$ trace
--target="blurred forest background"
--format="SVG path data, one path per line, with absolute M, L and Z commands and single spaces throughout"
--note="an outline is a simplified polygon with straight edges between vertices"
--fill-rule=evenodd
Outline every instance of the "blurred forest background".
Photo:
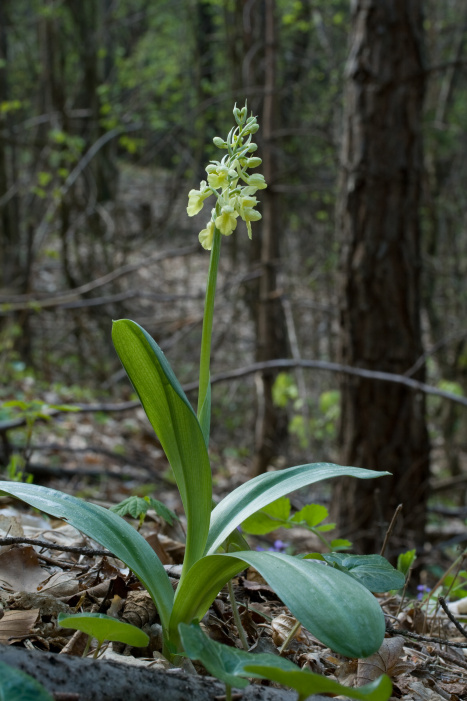
M 204 166 L 219 155 L 211 140 L 232 128 L 232 105 L 247 102 L 262 127 L 257 135 L 268 189 L 261 194 L 263 220 L 254 224 L 252 244 L 241 229 L 223 242 L 213 357 L 213 462 L 221 475 L 242 465 L 246 475 L 303 462 L 329 461 L 393 472 L 392 479 L 337 484 L 330 502 L 341 531 L 363 549 L 376 552 L 397 504 L 404 503 L 394 542 L 396 549 L 424 543 L 427 524 L 441 529 L 440 519 L 450 515 L 444 539 L 465 540 L 466 496 L 467 289 L 466 182 L 467 144 L 467 12 L 464 0 L 155 0 L 1 0 L 0 11 L 0 461 L 5 471 L 15 455 L 23 454 L 23 468 L 41 479 L 38 463 L 57 465 L 57 447 L 48 437 L 51 425 L 29 431 L 42 404 L 80 403 L 108 409 L 132 398 L 110 341 L 111 319 L 130 317 L 145 327 L 163 348 L 182 382 L 196 382 L 208 254 L 196 242 L 206 219 L 186 217 L 187 193 L 205 177 Z M 110 450 L 125 458 L 124 437 L 131 435 L 131 410 Z M 349 373 L 348 367 L 399 375 L 397 383 Z M 422 382 L 452 397 L 427 394 L 407 385 Z M 119 412 L 99 412 L 100 425 L 117 419 Z M 63 437 L 58 465 L 74 442 Z M 11 430 L 17 416 L 28 428 L 23 434 Z M 289 360 L 284 367 L 272 367 L 277 359 Z

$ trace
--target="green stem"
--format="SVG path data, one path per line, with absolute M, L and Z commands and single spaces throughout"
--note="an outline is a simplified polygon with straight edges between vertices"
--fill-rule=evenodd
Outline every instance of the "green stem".
M 231 605 L 233 617 L 236 625 L 239 636 L 243 649 L 248 652 L 249 648 L 244 629 L 242 624 L 235 597 L 232 583 L 229 579 L 228 586 L 229 597 Z
M 202 333 L 200 360 L 198 406 L 197 416 L 200 420 L 203 405 L 209 388 L 210 380 L 210 360 L 214 305 L 221 241 L 221 232 L 215 227 L 208 274 L 208 279 L 206 289 L 205 304 Z

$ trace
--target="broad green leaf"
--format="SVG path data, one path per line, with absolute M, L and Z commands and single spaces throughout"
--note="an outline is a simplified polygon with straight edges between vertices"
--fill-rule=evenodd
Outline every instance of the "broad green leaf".
M 397 564 L 397 570 L 403 574 L 405 578 L 406 577 L 412 565 L 416 558 L 416 550 L 415 549 L 404 552 L 398 555 Z
M 301 510 L 294 514 L 291 520 L 297 523 L 305 522 L 308 526 L 313 527 L 318 526 L 329 514 L 328 509 L 322 505 L 316 504 L 306 504 Z
M 181 521 L 176 514 L 164 504 L 158 500 L 154 498 L 149 496 L 145 496 L 144 499 L 152 509 L 170 525 L 173 525 L 173 521 Z
M 367 685 L 356 688 L 349 688 L 324 676 L 313 673 L 306 669 L 302 670 L 288 659 L 269 653 L 255 654 L 222 644 L 211 639 L 196 625 L 189 626 L 182 623 L 179 627 L 185 653 L 193 660 L 200 660 L 209 673 L 225 683 L 242 689 L 248 684 L 244 677 L 254 677 L 274 681 L 297 690 L 301 699 L 306 699 L 310 694 L 327 693 L 357 699 L 361 701 L 387 701 L 391 695 L 392 687 L 389 677 L 385 675 Z
M 255 567 L 294 615 L 313 635 L 337 652 L 350 657 L 366 657 L 378 650 L 384 637 L 385 628 L 384 617 L 376 598 L 356 580 L 334 568 L 316 562 L 295 558 L 284 553 L 246 551 L 207 556 L 193 566 L 177 589 L 170 626 L 171 640 L 177 641 L 179 622 L 189 623 L 195 619 L 201 619 L 224 584 L 248 565 Z
M 360 687 L 346 687 L 324 676 L 312 673 L 307 670 L 285 670 L 280 667 L 267 667 L 255 662 L 256 656 L 252 655 L 250 664 L 245 665 L 244 670 L 246 675 L 267 679 L 295 689 L 299 693 L 298 701 L 303 701 L 313 694 L 325 693 L 363 701 L 388 701 L 392 693 L 392 685 L 389 677 L 384 674 L 374 681 Z
M 109 508 L 111 511 L 121 516 L 129 515 L 135 519 L 140 518 L 141 515 L 145 515 L 150 508 L 154 509 L 158 515 L 162 517 L 171 526 L 174 520 L 179 520 L 175 513 L 158 500 L 148 496 L 144 497 L 132 496 Z
M 323 553 L 324 560 L 330 564 L 336 566 L 340 570 L 347 573 L 372 592 L 384 592 L 394 589 L 399 589 L 404 585 L 405 579 L 403 574 L 395 569 L 385 558 L 379 555 L 359 555 L 343 553 Z
M 144 498 L 136 496 L 131 496 L 119 503 L 110 507 L 110 511 L 111 511 L 122 517 L 128 515 L 138 520 L 141 514 L 146 514 L 149 507 L 149 505 Z
M 209 673 L 225 683 L 238 688 L 245 688 L 248 684 L 247 676 L 255 676 L 245 674 L 245 665 L 256 664 L 268 667 L 276 666 L 284 670 L 294 671 L 299 669 L 296 665 L 288 660 L 277 655 L 264 653 L 260 654 L 254 654 L 216 642 L 207 636 L 198 625 L 188 625 L 181 623 L 179 627 L 180 636 L 183 644 L 184 653 L 191 659 L 201 661 Z
M 318 526 L 314 526 L 315 530 L 322 532 L 328 532 L 335 529 L 336 527 L 336 523 L 330 523 L 326 524 L 322 524 Z
M 346 549 L 352 546 L 352 542 L 346 539 L 335 539 L 330 542 L 330 545 L 331 549 L 335 550 L 342 549 Z
M 0 481 L 0 491 L 18 498 L 30 505 L 50 515 L 63 519 L 107 549 L 126 564 L 141 581 L 155 602 L 164 627 L 167 628 L 173 601 L 173 590 L 169 579 L 161 562 L 151 547 L 141 535 L 121 517 L 102 507 L 78 499 L 67 494 L 38 485 Z
M 364 479 L 376 478 L 391 474 L 352 467 L 343 467 L 327 463 L 317 463 L 293 467 L 274 472 L 270 472 L 257 476 L 234 490 L 217 505 L 211 514 L 211 523 L 205 553 L 213 554 L 233 530 L 250 516 L 271 502 L 297 489 L 325 479 L 341 476 L 352 476 Z
M 106 615 L 101 613 L 79 613 L 71 615 L 60 613 L 58 616 L 58 622 L 61 627 L 81 631 L 97 639 L 100 645 L 104 640 L 121 642 L 136 647 L 144 647 L 148 645 L 149 641 L 149 636 L 140 629 L 135 626 Z
M 189 568 L 203 553 L 209 527 L 212 494 L 211 473 L 205 438 L 195 413 L 162 351 L 148 333 L 137 324 L 129 320 L 120 320 L 113 323 L 112 337 L 115 348 L 163 448 L 171 466 L 179 489 L 187 520 L 187 537 L 184 567 Z
M 53 701 L 54 697 L 34 678 L 28 674 L 18 669 L 0 661 L 0 701 Z
M 246 533 L 256 535 L 263 535 L 271 532 L 280 527 L 290 527 L 287 521 L 290 513 L 290 500 L 285 497 L 281 498 L 269 504 L 242 522 L 242 528 Z

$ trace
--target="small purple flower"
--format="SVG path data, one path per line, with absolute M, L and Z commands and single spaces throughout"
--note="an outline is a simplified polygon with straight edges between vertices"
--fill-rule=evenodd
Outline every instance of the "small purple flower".
M 429 592 L 431 591 L 430 587 L 429 587 L 425 585 L 418 585 L 417 588 L 417 600 L 422 601 L 424 597 L 424 594 Z
M 273 546 L 268 548 L 267 551 L 272 552 L 277 552 L 284 553 L 289 544 L 280 540 L 275 540 Z M 266 549 L 260 546 L 256 546 L 256 551 L 265 551 Z
M 281 540 L 275 540 L 274 543 L 273 548 L 271 548 L 272 551 L 279 552 L 285 552 L 285 551 L 288 546 L 289 545 Z

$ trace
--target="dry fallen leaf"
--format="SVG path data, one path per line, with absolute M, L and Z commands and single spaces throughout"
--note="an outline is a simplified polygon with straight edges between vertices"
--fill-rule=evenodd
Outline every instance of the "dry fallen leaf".
M 3 588 L 13 592 L 20 591 L 33 592 L 37 591 L 37 587 L 46 579 L 50 576 L 49 572 L 40 567 L 37 554 L 32 546 L 25 547 L 16 547 L 6 552 L 0 554 L 0 584 Z
M 403 654 L 404 640 L 400 635 L 392 638 L 386 638 L 378 651 L 369 657 L 358 661 L 357 678 L 357 686 L 362 686 L 376 679 L 384 673 L 394 678 L 403 673 L 409 671 L 415 667 L 413 663 L 401 660 L 401 655 Z
M 39 614 L 39 609 L 32 609 L 27 611 L 17 610 L 10 610 L 5 612 L 3 617 L 0 621 L 0 643 L 5 644 L 10 644 L 28 635 L 35 624 Z
M 54 596 L 58 598 L 61 597 L 72 596 L 79 591 L 79 583 L 76 577 L 76 572 L 72 571 L 61 572 L 57 572 L 53 575 L 49 575 L 37 589 L 38 592 Z
M 297 625 L 297 620 L 292 616 L 281 614 L 271 621 L 272 637 L 274 643 L 278 648 L 284 643 L 292 632 L 293 628 Z M 299 638 L 301 631 L 301 627 L 298 627 L 293 636 L 295 638 Z
M 442 696 L 434 690 L 429 687 L 424 685 L 422 681 L 414 681 L 407 685 L 408 695 L 402 696 L 401 701 L 445 701 L 447 698 Z

